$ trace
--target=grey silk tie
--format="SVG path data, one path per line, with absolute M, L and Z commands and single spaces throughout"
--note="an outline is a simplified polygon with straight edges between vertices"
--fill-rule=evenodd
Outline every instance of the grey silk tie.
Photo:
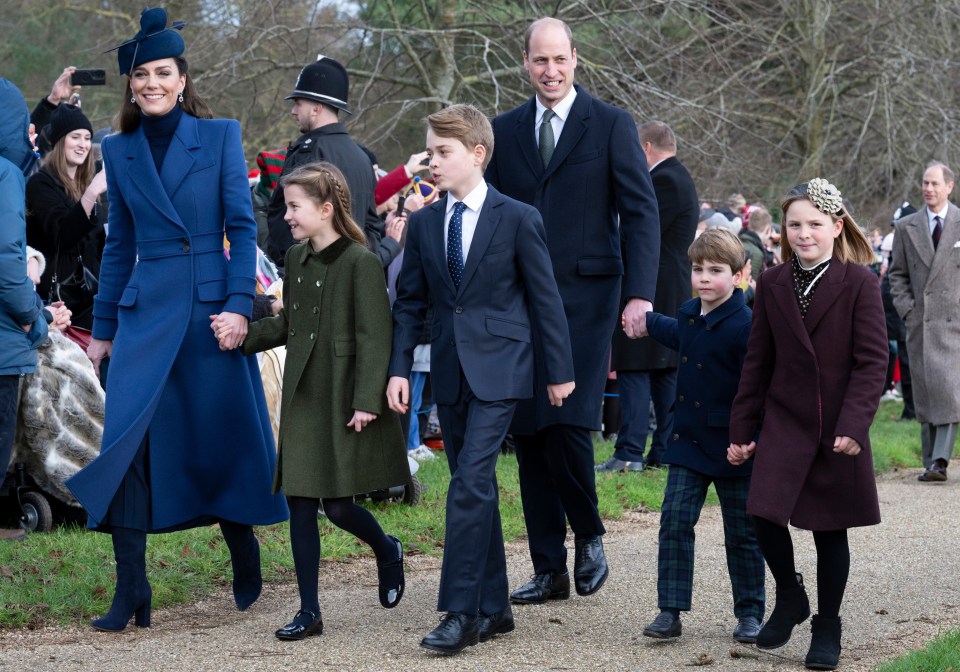
M 555 148 L 555 142 L 551 119 L 557 114 L 548 108 L 543 114 L 539 131 L 539 139 L 538 146 L 544 169 L 549 165 L 549 164 Z

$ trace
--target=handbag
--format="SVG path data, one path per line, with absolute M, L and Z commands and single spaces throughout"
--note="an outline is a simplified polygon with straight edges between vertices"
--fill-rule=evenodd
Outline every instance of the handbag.
M 72 325 L 70 325 L 62 332 L 64 336 L 75 343 L 86 353 L 92 337 L 92 333 L 90 330 Z

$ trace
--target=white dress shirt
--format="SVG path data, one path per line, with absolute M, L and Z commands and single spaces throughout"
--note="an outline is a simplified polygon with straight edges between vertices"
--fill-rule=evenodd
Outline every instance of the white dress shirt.
M 463 262 L 465 266 L 479 218 L 480 211 L 487 195 L 488 187 L 485 181 L 481 180 L 478 185 L 462 200 L 466 207 L 462 214 L 462 240 Z M 448 192 L 445 211 L 444 224 L 444 249 L 447 250 L 449 223 L 457 200 Z
M 946 217 L 949 207 L 949 203 L 939 212 L 932 212 L 929 207 L 926 207 L 926 211 L 928 216 L 928 225 L 931 236 L 932 236 L 936 224 L 934 220 L 935 216 L 939 216 L 941 220 L 941 226 L 944 226 Z
M 549 121 L 554 131 L 555 146 L 559 143 L 560 137 L 576 96 L 576 89 L 571 87 L 570 92 L 551 109 L 556 115 Z M 542 122 L 543 114 L 547 108 L 535 96 L 536 106 L 536 112 L 534 132 L 534 141 L 535 145 L 539 145 L 539 130 Z

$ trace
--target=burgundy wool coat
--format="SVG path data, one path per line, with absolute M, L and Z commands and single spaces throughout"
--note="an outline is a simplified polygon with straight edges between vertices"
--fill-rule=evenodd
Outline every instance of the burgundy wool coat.
M 752 327 L 738 391 L 731 413 L 730 434 L 733 443 L 749 443 L 759 430 L 752 481 L 747 503 L 748 513 L 781 524 L 816 531 L 837 530 L 880 523 L 880 516 L 869 434 L 884 386 L 888 352 L 880 290 L 876 276 L 862 266 L 833 261 L 816 289 L 806 318 L 801 318 L 789 262 L 763 272 L 756 288 Z M 832 452 L 835 436 L 850 436 L 863 447 L 856 457 Z

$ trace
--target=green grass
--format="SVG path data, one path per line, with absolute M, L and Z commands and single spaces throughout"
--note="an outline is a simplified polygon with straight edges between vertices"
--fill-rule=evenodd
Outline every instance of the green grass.
M 109 609 L 115 578 L 110 537 L 67 525 L 51 533 L 30 535 L 23 543 L 0 543 L 0 628 L 32 627 L 54 623 L 80 623 Z M 228 585 L 231 575 L 228 551 L 219 532 L 213 528 L 196 529 L 148 538 L 148 571 L 154 593 L 154 606 L 159 608 L 197 600 Z M 390 503 L 367 503 L 387 532 L 398 536 L 410 554 L 442 554 L 444 523 L 444 505 L 449 477 L 444 455 L 438 452 L 439 459 L 422 464 L 418 477 L 427 487 L 420 504 L 413 507 Z M 660 510 L 667 470 L 660 469 L 628 474 L 597 474 L 599 509 L 604 518 L 615 519 L 632 510 Z M 894 423 L 901 407 L 891 402 L 882 406 L 872 430 L 875 466 L 881 472 L 900 467 L 919 467 L 919 429 L 916 423 Z M 511 541 L 525 535 L 515 457 L 502 455 L 497 467 L 504 538 Z M 266 581 L 294 581 L 287 524 L 257 529 Z M 369 548 L 325 521 L 321 522 L 322 558 L 347 562 L 356 557 L 370 555 Z M 596 460 L 601 462 L 612 454 L 613 446 L 607 441 L 596 445 Z M 711 489 L 708 505 L 718 501 Z
M 930 643 L 923 649 L 886 663 L 876 668 L 876 672 L 960 672 L 960 630 L 945 634 Z

